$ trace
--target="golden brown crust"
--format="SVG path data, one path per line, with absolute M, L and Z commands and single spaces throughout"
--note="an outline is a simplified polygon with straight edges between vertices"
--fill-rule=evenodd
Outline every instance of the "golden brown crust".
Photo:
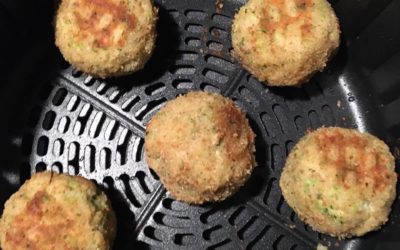
M 56 32 L 56 43 L 63 55 L 65 59 L 79 69 L 90 74 L 103 78 L 113 76 L 125 75 L 141 69 L 151 56 L 155 47 L 157 10 L 153 5 L 152 0 L 93 0 L 63 0 L 57 12 L 55 24 Z
M 335 168 L 339 176 L 339 180 L 345 188 L 350 188 L 354 181 L 359 185 L 359 184 L 372 182 L 374 188 L 379 191 L 381 189 L 385 188 L 393 178 L 393 173 L 392 169 L 388 168 L 390 158 L 386 157 L 379 148 L 375 148 L 370 151 L 365 150 L 369 145 L 371 138 L 368 136 L 361 136 L 358 134 L 344 134 L 340 129 L 331 129 L 330 131 L 322 130 L 317 134 L 316 139 L 317 145 L 323 150 L 329 148 L 330 152 L 334 150 L 335 154 L 329 154 L 324 157 L 327 162 L 327 166 Z
M 280 179 L 280 186 L 286 201 L 295 211 L 301 219 L 312 226 L 315 230 L 342 238 L 354 236 L 360 236 L 377 229 L 387 221 L 396 192 L 397 175 L 395 171 L 394 159 L 385 143 L 368 133 L 361 133 L 354 130 L 333 127 L 328 128 L 321 128 L 304 136 L 290 152 Z
M 270 4 L 268 7 L 264 7 L 261 11 L 262 15 L 260 22 L 261 27 L 264 27 L 269 35 L 274 35 L 275 32 L 280 29 L 287 30 L 289 25 L 292 25 L 300 20 L 304 20 L 300 27 L 301 31 L 301 36 L 310 36 L 313 34 L 312 25 L 313 27 L 311 13 L 312 15 L 312 0 L 294 0 L 297 9 L 302 10 L 294 15 L 290 14 L 285 1 L 279 0 L 270 0 Z M 270 12 L 270 7 L 274 6 L 280 14 L 279 20 L 276 20 Z
M 110 249 L 116 233 L 116 221 L 114 213 L 106 196 L 91 182 L 81 177 L 75 177 L 48 172 L 36 174 L 21 187 L 6 203 L 4 212 L 0 221 L 0 247 L 4 250 L 41 249 L 81 249 L 89 250 L 100 249 Z
M 338 21 L 332 9 L 326 0 L 249 0 L 239 11 L 236 15 L 232 27 L 232 42 L 234 50 L 234 55 L 245 68 L 261 81 L 268 85 L 275 86 L 294 86 L 306 82 L 315 72 L 323 69 L 327 61 L 339 45 L 339 28 Z
M 99 47 L 104 48 L 115 46 L 123 47 L 127 41 L 127 33 L 133 32 L 136 26 L 136 17 L 134 13 L 129 13 L 125 6 L 120 3 L 116 3 L 110 0 L 82 0 L 76 2 L 76 11 L 72 14 L 74 14 L 78 28 L 77 37 L 84 39 L 88 36 L 94 36 L 94 44 Z M 114 41 L 111 39 L 118 26 L 126 26 L 125 33 L 120 37 Z M 103 26 L 97 25 L 102 21 L 102 17 L 108 14 L 112 16 L 108 24 Z M 87 17 L 84 15 L 90 13 Z
M 254 134 L 251 129 L 244 114 L 240 111 L 232 101 L 219 95 L 203 92 L 191 92 L 170 102 L 154 116 L 147 127 L 145 147 L 146 157 L 149 166 L 159 175 L 162 182 L 170 193 L 177 199 L 191 203 L 200 204 L 207 201 L 216 201 L 225 199 L 242 186 L 249 176 L 254 166 Z

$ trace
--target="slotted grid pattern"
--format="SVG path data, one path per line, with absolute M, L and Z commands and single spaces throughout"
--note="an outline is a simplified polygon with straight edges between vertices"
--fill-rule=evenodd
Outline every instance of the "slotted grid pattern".
M 160 2 L 159 38 L 155 54 L 143 71 L 133 75 L 105 81 L 93 78 L 64 63 L 57 78 L 45 87 L 38 106 L 33 109 L 28 129 L 22 144 L 22 151 L 25 157 L 21 168 L 28 172 L 27 176 L 38 171 L 50 170 L 84 176 L 97 182 L 105 188 L 116 205 L 117 215 L 125 206 L 128 214 L 120 224 L 120 228 L 126 229 L 125 236 L 118 236 L 116 249 L 122 248 L 126 239 L 143 242 L 152 247 L 162 247 L 168 249 L 184 248 L 269 249 L 305 249 L 314 248 L 318 242 L 326 242 L 333 239 L 323 237 L 302 223 L 284 201 L 278 185 L 279 177 L 287 155 L 295 143 L 307 130 L 326 125 L 355 126 L 346 101 L 337 106 L 338 97 L 347 100 L 346 95 L 336 85 L 336 79 L 327 72 L 316 76 L 312 83 L 296 89 L 278 89 L 265 87 L 239 66 L 231 57 L 230 28 L 233 14 L 240 4 L 234 1 L 226 1 L 222 10 L 209 3 L 197 3 L 188 1 L 172 1 L 168 3 Z M 258 165 L 246 186 L 225 202 L 200 206 L 190 206 L 172 199 L 160 183 L 157 176 L 148 169 L 143 156 L 144 135 L 145 127 L 152 116 L 167 101 L 191 90 L 201 90 L 217 92 L 230 97 L 247 113 L 252 127 L 256 134 L 257 153 L 256 158 Z

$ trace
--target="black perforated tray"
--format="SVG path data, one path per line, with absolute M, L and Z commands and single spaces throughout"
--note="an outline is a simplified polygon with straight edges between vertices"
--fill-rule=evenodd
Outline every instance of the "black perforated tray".
M 239 66 L 231 56 L 230 28 L 233 15 L 245 1 L 157 1 L 159 12 L 157 50 L 143 71 L 129 76 L 103 81 L 77 71 L 63 60 L 54 44 L 53 29 L 44 17 L 41 23 L 19 35 L 27 41 L 18 40 L 17 47 L 8 44 L 8 52 L 19 56 L 14 64 L 3 64 L 7 68 L 5 84 L 1 86 L 1 121 L 0 205 L 34 172 L 48 170 L 81 175 L 93 180 L 106 190 L 117 213 L 119 226 L 115 249 L 143 249 L 152 248 L 175 249 L 314 249 L 318 243 L 334 248 L 357 249 L 396 249 L 400 209 L 397 200 L 389 222 L 380 230 L 358 239 L 340 241 L 320 234 L 303 224 L 285 202 L 279 189 L 278 182 L 286 156 L 298 139 L 310 129 L 333 125 L 368 131 L 387 141 L 396 154 L 396 139 L 399 135 L 399 99 L 398 75 L 400 37 L 394 14 L 400 8 L 399 1 L 363 1 L 359 3 L 344 0 L 333 2 L 342 26 L 342 44 L 338 53 L 324 72 L 318 74 L 301 88 L 267 88 Z M 154 173 L 149 171 L 143 156 L 144 132 L 149 120 L 165 102 L 191 90 L 202 90 L 220 93 L 233 99 L 245 111 L 256 134 L 257 166 L 249 181 L 236 195 L 221 203 L 193 206 L 178 202 L 171 198 Z M 374 34 L 380 33 L 382 39 L 376 40 Z M 8 7 L 0 5 L 0 11 Z M 8 9 L 8 15 L 14 14 Z

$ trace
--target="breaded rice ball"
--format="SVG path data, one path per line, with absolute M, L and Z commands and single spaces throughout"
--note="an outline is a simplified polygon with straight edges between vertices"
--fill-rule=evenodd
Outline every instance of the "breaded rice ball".
M 25 250 L 30 249 L 51 250 L 58 249 L 81 250 L 110 250 L 116 233 L 116 218 L 109 201 L 104 193 L 95 186 L 92 182 L 81 177 L 59 174 L 52 172 L 44 172 L 33 175 L 31 179 L 25 182 L 21 187 L 6 203 L 0 222 L 0 248 L 4 250 Z
M 254 140 L 255 136 L 243 112 L 237 107 L 233 101 L 218 94 L 203 92 L 191 92 L 169 102 L 155 115 L 147 126 L 145 142 L 145 151 L 148 164 L 158 175 L 161 181 L 174 198 L 188 203 L 197 204 L 213 201 L 221 201 L 231 195 L 243 185 L 249 177 L 255 165 L 254 150 L 255 152 Z
M 142 69 L 152 54 L 155 46 L 157 10 L 153 5 L 152 0 L 62 0 L 56 16 L 55 24 L 56 36 L 56 44 L 59 48 L 65 59 L 80 70 L 95 76 L 103 78 L 115 76 L 125 75 Z
M 239 10 L 234 19 L 232 29 L 232 42 L 234 50 L 234 55 L 246 69 L 261 81 L 270 86 L 290 86 L 299 85 L 307 81 L 317 71 L 321 71 L 325 66 L 332 53 L 338 48 L 340 32 L 337 18 L 329 3 L 325 0 L 250 0 Z
M 366 233 L 377 229 L 387 221 L 396 193 L 397 176 L 395 172 L 395 166 L 394 159 L 385 143 L 377 138 L 367 133 L 361 133 L 355 130 L 333 127 L 321 128 L 304 136 L 297 144 L 290 153 L 287 160 L 280 179 L 280 185 L 284 198 L 302 220 L 313 227 L 317 231 L 341 238 L 364 235 Z

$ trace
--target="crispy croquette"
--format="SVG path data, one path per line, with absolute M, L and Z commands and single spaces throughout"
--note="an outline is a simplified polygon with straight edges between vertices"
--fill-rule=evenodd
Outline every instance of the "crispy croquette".
M 270 86 L 290 86 L 302 84 L 308 80 L 315 72 L 323 70 L 328 60 L 339 45 L 340 30 L 337 18 L 329 3 L 325 0 L 249 0 L 239 11 L 235 16 L 232 28 L 232 42 L 234 50 L 234 55 L 246 69 L 261 81 Z
M 310 225 L 317 231 L 341 238 L 364 235 L 366 233 L 377 229 L 387 221 L 396 193 L 397 176 L 395 172 L 395 166 L 394 159 L 385 143 L 377 138 L 367 133 L 361 133 L 355 130 L 333 127 L 321 128 L 304 136 L 296 145 L 290 153 L 283 170 L 280 180 L 280 186 L 285 199 L 303 221 Z
M 155 46 L 157 10 L 153 5 L 152 0 L 62 0 L 56 15 L 55 25 L 56 35 L 56 44 L 59 48 L 65 59 L 77 68 L 89 74 L 103 78 L 114 76 L 125 75 L 136 71 L 142 69 L 152 54 Z
M 255 165 L 254 150 L 254 140 L 255 136 L 249 125 L 244 113 L 237 107 L 233 101 L 220 95 L 199 91 L 186 94 L 167 103 L 151 120 L 147 127 L 145 142 L 145 151 L 148 164 L 158 175 L 161 181 L 174 198 L 188 203 L 199 204 L 206 202 L 223 200 L 239 189 L 248 179 Z
M 52 172 L 44 172 L 33 175 L 31 179 L 25 182 L 21 187 L 6 203 L 0 222 L 0 248 L 4 250 L 23 250 L 34 249 L 47 250 L 58 249 L 81 250 L 110 250 L 116 233 L 116 218 L 109 201 L 104 193 L 91 182 L 82 177 L 65 175 Z

